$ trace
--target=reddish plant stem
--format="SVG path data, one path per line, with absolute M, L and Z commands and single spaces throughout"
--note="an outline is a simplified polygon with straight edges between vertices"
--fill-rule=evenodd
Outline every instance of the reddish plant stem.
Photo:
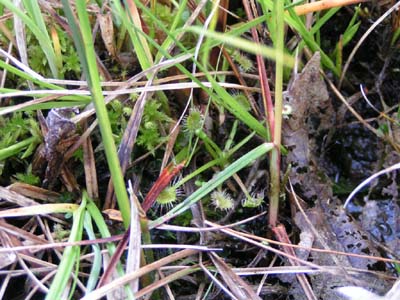
M 270 158 L 270 196 L 269 219 L 269 225 L 272 227 L 276 226 L 278 214 L 280 186 L 280 127 L 278 131 L 275 123 L 274 105 L 273 104 L 264 61 L 262 55 L 256 55 L 258 70 L 260 77 L 260 82 L 263 100 L 267 123 L 270 135 L 270 139 L 274 142 L 276 148 L 271 151 Z M 249 4 L 248 0 L 243 0 L 243 4 L 249 21 L 253 20 L 254 18 L 252 11 Z M 258 46 L 260 42 L 258 33 L 255 27 L 251 27 L 251 32 L 254 41 Z M 278 118 L 278 120 L 278 126 L 281 126 Z
M 259 75 L 260 75 L 260 83 L 262 92 L 262 96 L 266 115 L 266 120 L 268 120 L 268 124 L 271 140 L 275 139 L 274 138 L 274 111 L 271 93 L 268 81 L 268 77 L 267 77 L 265 64 L 262 56 L 259 53 L 256 57 Z M 248 0 L 243 0 L 243 5 L 245 9 L 248 20 L 252 21 L 254 18 L 253 14 L 249 5 Z M 260 44 L 260 41 L 258 33 L 255 27 L 252 27 L 251 30 L 252 37 L 257 46 Z
M 317 300 L 317 299 L 305 275 L 300 273 L 295 275 L 296 276 L 306 295 L 307 295 L 307 299 L 310 299 Z M 287 244 L 291 244 L 291 242 L 287 234 L 286 230 L 284 226 L 280 224 L 272 229 L 279 242 Z M 282 250 L 286 253 L 289 254 L 288 259 L 291 265 L 296 266 L 300 266 L 300 263 L 296 260 L 295 260 L 290 257 L 296 257 L 296 254 L 293 248 L 288 246 L 281 246 Z

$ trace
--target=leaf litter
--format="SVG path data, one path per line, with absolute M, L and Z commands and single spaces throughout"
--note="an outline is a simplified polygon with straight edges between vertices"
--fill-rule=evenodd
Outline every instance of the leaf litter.
M 380 257 L 381 253 L 372 241 L 371 231 L 376 227 L 376 223 L 366 222 L 367 218 L 361 224 L 348 215 L 339 199 L 333 196 L 332 183 L 327 175 L 324 155 L 335 124 L 335 112 L 325 84 L 320 74 L 320 53 L 315 53 L 299 75 L 295 75 L 293 81 L 288 90 L 288 104 L 292 109 L 292 114 L 283 126 L 283 142 L 288 148 L 289 152 L 284 158 L 284 164 L 289 170 L 289 177 L 295 191 L 294 197 L 301 197 L 310 205 L 314 207 L 296 213 L 295 222 L 300 231 L 300 245 L 304 246 L 330 250 L 331 254 L 298 250 L 297 255 L 304 260 L 309 260 L 320 266 L 339 266 L 338 271 L 334 273 L 310 274 L 309 276 L 313 291 L 318 299 L 343 299 L 336 289 L 351 284 L 368 288 L 380 294 L 384 294 L 390 287 L 386 280 L 370 274 L 362 273 L 361 270 L 376 270 L 376 260 L 361 257 L 337 255 L 336 252 Z M 308 299 L 296 281 L 288 293 L 295 299 Z M 356 267 L 360 272 L 353 276 L 347 270 Z M 394 231 L 397 227 L 396 221 L 392 221 L 391 225 Z M 392 208 L 392 215 L 397 215 L 398 209 Z M 374 202 L 370 202 L 369 206 L 378 205 Z M 364 212 L 369 211 L 367 206 Z

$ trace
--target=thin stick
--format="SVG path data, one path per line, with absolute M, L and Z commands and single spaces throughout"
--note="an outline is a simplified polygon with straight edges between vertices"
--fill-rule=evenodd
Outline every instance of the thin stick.
M 308 3 L 303 5 L 295 6 L 294 10 L 297 15 L 303 15 L 308 13 L 320 11 L 325 10 L 330 8 L 344 6 L 359 3 L 366 2 L 366 0 L 320 0 L 322 1 L 317 1 Z

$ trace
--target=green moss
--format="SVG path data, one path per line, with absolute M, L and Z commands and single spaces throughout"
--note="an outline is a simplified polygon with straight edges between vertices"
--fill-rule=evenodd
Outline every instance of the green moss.
M 161 104 L 155 100 L 150 100 L 152 101 L 147 102 L 144 109 L 143 116 L 137 140 L 137 144 L 141 146 L 154 154 L 155 147 L 159 144 L 165 142 L 168 138 L 161 135 L 161 126 L 166 125 L 172 121 L 165 113 L 160 110 Z

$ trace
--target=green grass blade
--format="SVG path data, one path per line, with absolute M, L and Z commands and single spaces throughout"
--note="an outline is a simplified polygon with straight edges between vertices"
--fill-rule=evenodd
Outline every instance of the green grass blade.
M 95 289 L 96 286 L 99 279 L 100 273 L 102 266 L 102 258 L 100 246 L 96 244 L 91 245 L 94 254 L 92 264 L 91 270 L 86 284 L 86 293 L 88 293 Z M 90 213 L 86 211 L 84 221 L 84 228 L 89 240 L 95 240 L 96 237 L 92 223 L 92 219 Z
M 242 105 L 223 88 L 219 85 L 217 81 L 211 76 L 207 76 L 207 78 L 211 83 L 217 95 L 212 97 L 212 100 L 226 108 L 230 112 L 237 118 L 248 126 L 252 130 L 254 131 L 262 137 L 267 140 L 269 140 L 269 135 L 268 131 L 264 125 L 254 117 L 247 111 L 243 109 Z
M 174 41 L 174 37 L 169 34 L 174 31 L 175 31 L 179 24 L 183 23 L 182 22 L 183 13 L 185 12 L 187 8 L 187 4 L 188 0 L 182 0 L 180 4 L 178 9 L 175 15 L 173 22 L 172 22 L 170 30 L 165 29 L 164 27 L 164 31 L 166 31 L 168 35 L 161 47 L 164 49 L 168 49 L 173 43 Z M 161 57 L 160 53 L 158 53 L 155 60 L 156 62 L 160 61 Z
M 84 72 L 86 76 L 96 111 L 96 115 L 98 120 L 105 152 L 118 204 L 121 211 L 123 220 L 125 227 L 128 227 L 130 220 L 130 216 L 129 201 L 120 165 L 108 115 L 103 96 L 100 82 L 99 73 L 96 62 L 96 56 L 93 43 L 90 23 L 88 14 L 86 10 L 86 3 L 83 1 L 77 1 L 76 6 L 79 19 L 79 28 L 75 29 L 80 32 L 76 34 L 75 41 L 79 56 L 84 67 Z M 75 20 L 70 7 L 69 1 L 63 0 L 64 9 L 69 20 L 70 25 L 76 27 Z
M 336 7 L 338 8 L 334 8 L 330 9 L 324 13 L 322 17 L 320 17 L 312 27 L 310 30 L 311 34 L 315 34 L 318 30 L 320 30 L 323 25 L 331 18 L 340 10 L 340 7 Z
M 290 13 L 284 13 L 284 19 L 287 24 L 292 28 L 297 31 L 302 38 L 306 45 L 314 52 L 319 51 L 321 55 L 321 60 L 322 64 L 333 72 L 337 76 L 339 76 L 339 72 L 334 63 L 330 58 L 321 48 L 319 44 L 315 41 L 314 36 L 316 32 L 323 24 L 322 22 L 326 22 L 332 15 L 331 15 L 335 10 L 328 12 L 326 19 L 321 17 L 322 23 L 318 23 L 316 28 L 309 31 L 304 24 L 303 19 L 294 12 L 293 8 L 290 8 L 286 11 Z M 263 10 L 265 14 L 268 14 L 267 10 L 272 11 L 274 4 L 272 0 L 264 0 L 262 6 Z
M 79 262 L 80 246 L 69 246 L 64 249 L 63 255 L 56 274 L 51 285 L 48 293 L 45 299 L 48 300 L 60 299 L 67 285 L 73 268 L 75 263 Z M 84 219 L 86 202 L 84 197 L 81 204 L 77 210 L 73 214 L 73 223 L 68 241 L 73 242 L 80 241 L 82 237 Z
M 64 12 L 68 20 L 69 25 L 72 31 L 72 37 L 77 50 L 78 55 L 79 55 L 81 66 L 85 75 L 88 76 L 88 64 L 87 59 L 85 53 L 84 44 L 80 30 L 80 26 L 76 23 L 75 16 L 70 6 L 70 2 L 66 0 L 62 0 L 62 1 Z M 90 81 L 88 81 L 88 84 L 90 84 Z
M 232 47 L 240 49 L 249 53 L 255 54 L 259 54 L 267 58 L 274 60 L 276 59 L 276 49 L 262 45 L 258 45 L 243 38 L 233 36 L 228 33 L 222 33 L 206 30 L 201 27 L 192 26 L 186 29 L 186 31 L 192 32 L 200 35 L 203 34 L 208 37 L 217 40 L 221 44 L 227 44 Z M 289 67 L 294 66 L 294 60 L 292 56 L 285 54 L 284 53 L 281 63 Z
M 140 65 L 143 70 L 149 69 L 154 65 L 154 61 L 150 51 L 150 47 L 149 43 L 153 46 L 158 44 L 151 38 L 146 35 L 143 31 L 141 27 L 141 22 L 136 4 L 141 9 L 141 3 L 137 0 L 133 5 L 132 0 L 129 4 L 125 3 L 126 7 L 130 6 L 131 10 L 127 10 L 122 7 L 120 1 L 114 1 L 113 4 L 116 10 L 116 12 L 119 18 L 118 19 L 122 20 L 122 24 L 127 31 L 131 40 L 133 46 Z M 155 93 L 162 104 L 164 110 L 169 112 L 168 99 L 164 92 L 160 91 Z M 152 75 L 151 73 L 147 74 L 147 78 Z M 130 14 L 130 11 L 134 11 L 134 15 Z
M 286 22 L 291 23 L 293 27 L 301 36 L 306 45 L 314 52 L 320 52 L 321 56 L 321 63 L 326 67 L 332 71 L 337 76 L 339 76 L 339 73 L 334 63 L 325 52 L 321 48 L 315 40 L 313 34 L 309 31 L 307 29 L 305 25 L 299 16 L 297 16 L 293 10 L 289 10 L 290 17 L 285 14 L 286 18 L 285 19 Z
M 98 208 L 92 200 L 88 196 L 86 192 L 84 192 L 83 195 L 88 201 L 87 207 L 87 211 L 89 212 L 91 217 L 95 223 L 99 231 L 102 238 L 111 237 L 108 227 L 104 219 L 102 214 Z M 110 256 L 114 255 L 115 251 L 116 251 L 116 247 L 114 243 L 106 243 L 106 247 Z M 117 272 L 119 276 L 123 276 L 125 274 L 124 269 L 119 262 L 116 267 Z M 125 291 L 128 296 L 128 299 L 134 299 L 132 291 L 129 286 L 125 286 Z
M 272 143 L 264 143 L 247 153 L 243 156 L 234 162 L 197 190 L 182 202 L 180 203 L 167 213 L 163 216 L 153 221 L 149 222 L 149 227 L 150 229 L 158 226 L 176 216 L 180 214 L 188 209 L 195 203 L 199 201 L 206 196 L 217 187 L 233 175 L 251 163 L 258 158 L 264 155 L 275 147 Z
M 59 89 L 57 90 L 64 89 L 64 88 L 58 86 L 53 84 L 48 83 L 41 81 L 38 79 L 19 69 L 14 67 L 11 65 L 6 63 L 2 60 L 0 60 L 0 68 L 7 71 L 12 73 L 19 77 L 28 81 L 31 81 L 41 87 L 51 89 Z
M 210 95 L 215 102 L 222 105 L 244 123 L 253 131 L 258 132 L 256 133 L 268 140 L 268 130 L 255 118 L 248 112 L 244 110 L 237 102 L 224 88 L 220 87 L 217 81 L 212 76 L 208 76 L 208 80 L 211 82 L 216 93 L 213 93 L 210 89 L 206 87 L 184 67 L 180 63 L 175 66 L 184 74 Z M 149 12 L 147 8 L 138 4 L 139 8 L 145 13 L 149 15 L 154 22 L 167 34 L 180 49 L 183 53 L 187 54 L 192 53 L 195 49 L 186 49 L 175 37 L 180 31 L 180 30 L 173 32 L 169 31 L 164 25 Z M 251 27 L 261 23 L 264 19 L 260 17 L 238 27 L 228 33 L 233 37 L 236 35 L 240 35 Z M 151 45 L 157 49 L 161 55 L 169 59 L 172 59 L 171 55 L 166 51 L 169 44 L 164 44 L 160 46 L 152 41 L 149 37 L 144 35 Z M 197 61 L 193 61 L 197 66 L 200 71 L 207 73 L 204 67 L 200 65 Z M 222 42 L 220 41 L 212 41 L 209 46 L 212 47 L 216 46 Z M 250 45 L 254 48 L 254 44 Z M 144 34 L 141 31 L 140 34 Z
M 253 132 L 241 141 L 238 143 L 232 148 L 226 152 L 223 153 L 224 156 L 220 157 L 209 162 L 200 167 L 196 168 L 196 170 L 186 176 L 175 185 L 176 189 L 193 178 L 197 176 L 208 169 L 209 169 L 215 165 L 220 165 L 227 161 L 231 156 L 243 146 L 254 136 L 255 132 Z
M 58 78 L 58 70 L 56 64 L 55 65 L 56 60 L 54 50 L 51 41 L 48 37 L 47 31 L 43 32 L 39 26 L 37 26 L 35 22 L 26 14 L 17 7 L 9 0 L 0 0 L 0 4 L 4 5 L 6 7 L 15 14 L 26 24 L 29 29 L 34 35 L 38 41 L 47 59 L 52 73 L 54 77 Z
M 35 144 L 40 143 L 40 139 L 37 137 L 32 136 L 32 137 L 26 139 L 22 141 L 10 146 L 6 148 L 0 149 L 0 161 L 4 160 L 9 157 L 13 156 L 19 153 L 24 149 L 29 147 L 32 143 Z
M 47 46 L 48 52 L 51 48 L 51 53 L 45 53 L 47 59 L 52 73 L 55 78 L 60 78 L 61 74 L 60 73 L 59 65 L 57 63 L 57 58 L 54 50 L 52 41 L 49 36 L 45 22 L 37 0 L 23 0 L 24 6 L 28 13 L 32 18 L 35 24 L 36 24 L 43 36 L 43 42 L 45 42 Z
M 119 1 L 115 1 L 113 3 L 117 13 L 121 20 L 123 25 L 127 30 L 130 37 L 140 64 L 143 70 L 150 68 L 154 64 L 150 53 L 150 48 L 146 40 L 142 34 L 142 32 L 138 25 L 139 25 L 140 20 L 130 15 L 128 17 L 126 12 Z

